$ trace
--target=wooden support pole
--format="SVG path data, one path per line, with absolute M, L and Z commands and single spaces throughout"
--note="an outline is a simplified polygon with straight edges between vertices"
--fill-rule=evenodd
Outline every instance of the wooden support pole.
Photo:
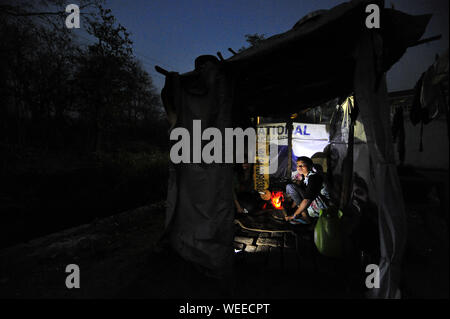
M 288 140 L 288 159 L 287 176 L 286 176 L 288 180 L 291 180 L 292 172 L 292 141 L 293 121 L 291 117 L 292 116 L 289 116 L 288 121 L 287 119 L 286 125 Z
M 217 55 L 221 61 L 224 61 L 225 60 L 222 55 L 221 52 L 217 52 Z
M 438 40 L 442 38 L 442 35 L 439 35 L 435 36 L 427 38 L 420 40 L 419 41 L 415 43 L 408 47 L 413 47 L 419 45 L 433 41 Z
M 238 54 L 233 50 L 234 49 L 229 48 L 228 47 L 228 51 L 229 51 L 234 55 Z
M 155 70 L 159 73 L 163 74 L 163 75 L 167 76 L 171 73 L 170 72 L 156 65 L 155 68 Z

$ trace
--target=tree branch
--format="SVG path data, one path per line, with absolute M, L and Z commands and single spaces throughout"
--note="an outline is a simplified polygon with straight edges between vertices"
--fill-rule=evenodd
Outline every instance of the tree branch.
M 6 5 L 0 5 L 0 12 L 1 12 L 17 17 L 22 17 L 39 16 L 60 15 L 66 15 L 66 10 L 60 11 L 38 12 L 27 12 L 17 7 Z M 91 2 L 84 5 L 80 6 L 80 10 L 90 6 L 95 5 L 95 2 Z M 80 15 L 82 14 L 80 11 Z

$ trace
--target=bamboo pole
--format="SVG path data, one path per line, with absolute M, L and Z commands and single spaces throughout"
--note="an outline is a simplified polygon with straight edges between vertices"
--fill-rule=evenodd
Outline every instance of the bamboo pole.
M 292 137 L 293 125 L 293 121 L 289 115 L 286 125 L 288 140 L 288 160 L 287 177 L 289 181 L 291 179 L 292 171 Z

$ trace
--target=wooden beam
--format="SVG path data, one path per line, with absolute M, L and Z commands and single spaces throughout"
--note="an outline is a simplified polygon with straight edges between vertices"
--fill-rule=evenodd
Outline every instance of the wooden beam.
M 233 50 L 234 49 L 229 48 L 228 47 L 228 51 L 229 51 L 234 55 L 238 54 Z
M 439 35 L 435 36 L 427 38 L 420 40 L 414 44 L 409 47 L 412 47 L 426 43 L 433 41 L 434 41 L 438 40 L 442 38 L 442 35 Z
M 292 141 L 293 121 L 291 117 L 292 116 L 289 116 L 287 121 L 286 123 L 286 127 L 288 134 L 288 159 L 287 176 L 286 176 L 289 181 L 291 180 L 292 172 Z
M 170 72 L 156 65 L 155 68 L 155 70 L 159 73 L 164 75 L 167 76 L 171 73 Z
M 221 61 L 224 61 L 225 60 L 222 55 L 220 51 L 216 53 L 218 54 L 217 55 Z

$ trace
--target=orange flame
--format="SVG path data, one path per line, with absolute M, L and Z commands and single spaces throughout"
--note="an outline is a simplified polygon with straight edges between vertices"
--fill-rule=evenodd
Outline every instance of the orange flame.
M 271 201 L 274 208 L 278 209 L 282 209 L 282 203 L 284 200 L 284 195 L 282 191 L 277 191 L 279 192 L 272 192 Z

